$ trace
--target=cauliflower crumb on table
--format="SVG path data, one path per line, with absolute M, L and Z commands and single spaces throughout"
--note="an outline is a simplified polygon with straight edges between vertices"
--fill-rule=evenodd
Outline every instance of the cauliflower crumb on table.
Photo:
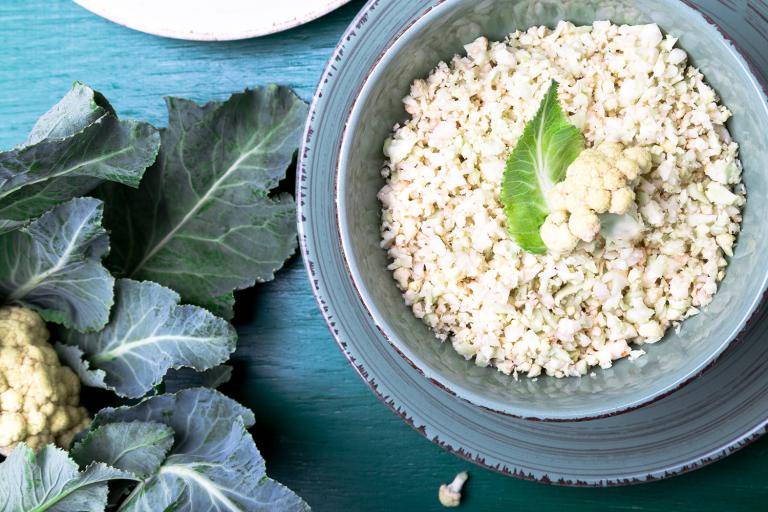
M 443 340 L 450 339 L 456 351 L 482 366 L 493 365 L 506 374 L 547 375 L 558 377 L 585 375 L 592 366 L 610 367 L 615 359 L 642 356 L 641 344 L 657 342 L 668 328 L 693 315 L 711 301 L 722 278 L 738 232 L 745 195 L 737 147 L 724 124 L 731 115 L 697 69 L 687 65 L 687 54 L 655 25 L 623 26 L 601 20 L 583 28 L 561 21 L 554 30 L 539 26 L 511 34 L 504 42 L 491 42 L 482 37 L 465 46 L 467 56 L 455 56 L 449 64 L 441 62 L 426 79 L 415 81 L 403 103 L 410 117 L 385 143 L 386 164 L 382 172 L 387 182 L 378 194 L 382 205 L 382 244 L 391 259 L 390 268 L 408 306 Z M 542 237 L 553 250 L 540 255 L 523 252 L 506 233 L 506 218 L 498 195 L 506 158 L 532 117 L 552 79 L 560 82 L 559 101 L 571 122 L 583 131 L 588 147 L 569 169 L 566 179 L 550 191 L 549 201 L 557 205 L 542 228 Z M 599 219 L 612 214 L 616 217 L 609 227 Z
M 19 307 L 2 307 L 0 311 L 0 454 L 8 455 L 18 442 L 24 442 L 34 450 L 54 442 L 60 447 L 68 449 L 75 435 L 89 425 L 90 419 L 85 408 L 79 406 L 80 381 L 71 369 L 60 364 L 57 354 L 48 342 L 49 333 L 42 318 L 34 311 Z

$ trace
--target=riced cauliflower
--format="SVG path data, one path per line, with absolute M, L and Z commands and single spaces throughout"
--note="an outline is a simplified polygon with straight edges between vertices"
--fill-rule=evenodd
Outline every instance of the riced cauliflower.
M 79 406 L 80 382 L 72 370 L 60 364 L 56 353 L 48 342 L 49 334 L 43 321 L 35 311 L 19 307 L 2 307 L 0 311 L 0 454 L 8 455 L 18 442 L 24 442 L 35 450 L 49 443 L 54 443 L 63 448 L 68 448 L 75 434 L 87 427 L 90 422 L 86 410 Z
M 553 31 L 543 26 L 516 32 L 500 43 L 481 37 L 465 46 L 467 54 L 439 64 L 426 79 L 415 80 L 403 102 L 409 117 L 385 143 L 385 185 L 378 194 L 382 205 L 382 246 L 389 252 L 390 268 L 408 306 L 443 340 L 449 339 L 457 352 L 483 366 L 492 365 L 507 374 L 575 376 L 588 374 L 592 366 L 610 367 L 617 358 L 643 356 L 642 344 L 661 340 L 666 329 L 695 314 L 712 300 L 733 251 L 745 197 L 737 146 L 724 126 L 731 114 L 695 67 L 687 66 L 687 56 L 671 35 L 664 36 L 656 25 L 622 26 L 599 20 L 588 27 L 561 21 Z M 571 122 L 583 132 L 587 147 L 548 199 L 555 204 L 540 234 L 551 250 L 544 254 L 525 253 L 508 235 L 505 212 L 499 196 L 505 161 L 553 80 L 559 83 L 558 100 Z

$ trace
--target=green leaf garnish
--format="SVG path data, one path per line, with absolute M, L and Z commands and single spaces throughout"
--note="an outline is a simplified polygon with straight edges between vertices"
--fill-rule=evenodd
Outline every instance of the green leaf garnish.
M 572 125 L 562 110 L 557 98 L 558 83 L 553 80 L 535 116 L 525 127 L 523 134 L 507 160 L 502 182 L 501 199 L 506 214 L 508 231 L 521 248 L 531 253 L 545 253 L 547 249 L 540 236 L 539 231 L 550 211 L 546 197 L 549 190 L 557 183 L 564 179 L 566 170 L 584 148 L 584 140 L 579 129 Z

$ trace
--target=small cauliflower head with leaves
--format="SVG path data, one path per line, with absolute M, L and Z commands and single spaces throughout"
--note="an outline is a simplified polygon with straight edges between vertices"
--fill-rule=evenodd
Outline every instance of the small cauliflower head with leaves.
M 72 370 L 60 364 L 57 354 L 48 342 L 49 333 L 42 318 L 35 311 L 19 307 L 2 307 L 0 311 L 0 453 L 8 455 L 18 442 L 24 442 L 35 450 L 49 443 L 54 443 L 63 448 L 68 448 L 75 434 L 88 426 L 90 420 L 85 409 L 79 406 L 80 381 Z
M 609 213 L 623 215 L 630 211 L 635 203 L 635 195 L 633 187 L 638 177 L 651 169 L 652 163 L 651 153 L 646 149 L 638 147 L 625 147 L 619 143 L 605 142 L 595 147 L 582 151 L 567 169 L 565 179 L 550 190 L 547 197 L 551 210 L 540 230 L 541 238 L 550 251 L 558 253 L 569 252 L 574 249 L 580 240 L 591 242 L 600 231 L 600 214 Z

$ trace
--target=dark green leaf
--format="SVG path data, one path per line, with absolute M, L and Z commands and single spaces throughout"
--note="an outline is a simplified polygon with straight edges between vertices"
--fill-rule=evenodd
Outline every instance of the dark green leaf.
M 201 372 L 196 371 L 190 368 L 173 369 L 168 372 L 164 380 L 164 392 L 171 393 L 188 388 L 197 387 L 217 388 L 230 381 L 232 376 L 233 370 L 232 366 L 226 365 L 220 365 Z
M 79 82 L 75 82 L 71 90 L 56 104 L 47 112 L 41 116 L 33 127 L 23 146 L 33 145 L 46 139 L 58 139 L 68 137 L 81 131 L 94 122 L 106 115 L 114 115 L 114 111 L 104 96 L 87 86 Z
M 83 84 L 76 83 L 68 94 L 48 112 L 39 119 L 24 145 L 0 154 L 0 232 L 13 229 L 27 220 L 38 216 L 53 206 L 69 199 L 86 194 L 105 180 L 137 187 L 145 169 L 155 160 L 159 145 L 159 135 L 156 129 L 146 123 L 118 120 L 112 108 L 103 96 Z
M 200 370 L 206 370 L 226 361 L 235 348 L 237 335 L 233 327 L 226 321 L 197 306 L 178 305 L 179 297 L 174 291 L 154 283 L 120 279 L 115 286 L 115 306 L 109 323 L 101 332 L 93 333 L 65 332 L 64 339 L 65 345 L 57 345 L 60 357 L 76 370 L 85 384 L 113 390 L 121 396 L 139 398 L 161 381 L 169 368 L 190 367 Z
M 98 330 L 106 324 L 113 301 L 114 279 L 100 262 L 109 249 L 109 242 L 106 231 L 101 226 L 103 204 L 96 199 L 82 198 L 72 200 L 55 208 L 19 230 L 0 235 L 0 297 L 5 302 L 11 302 L 35 309 L 48 321 L 59 323 L 76 330 Z
M 226 318 L 232 317 L 233 292 L 273 278 L 273 274 L 296 249 L 294 198 L 287 194 L 272 196 L 270 192 L 284 176 L 298 145 L 308 106 L 288 89 L 270 85 L 236 94 L 224 102 L 213 102 L 203 106 L 178 98 L 168 98 L 169 126 L 161 132 L 162 146 L 156 165 L 148 172 L 138 191 L 112 186 L 105 187 L 101 193 L 108 205 L 106 224 L 113 232 L 113 251 L 108 262 L 118 274 L 138 279 L 155 281 L 179 292 L 183 301 L 205 307 Z
M 66 452 L 51 445 L 44 447 L 37 455 L 26 445 L 20 443 L 0 467 L 0 511 L 5 512 L 101 512 L 105 509 L 107 497 L 107 481 L 121 479 L 138 480 L 134 475 L 110 467 L 102 463 L 89 464 L 83 472 L 78 472 L 78 466 L 67 456 Z
M 310 510 L 305 502 L 288 489 L 266 476 L 264 462 L 246 428 L 255 424 L 251 411 L 212 389 L 198 388 L 179 392 L 174 395 L 162 395 L 146 399 L 136 406 L 102 410 L 94 419 L 94 427 L 111 423 L 132 421 L 165 423 L 176 432 L 176 442 L 166 459 L 156 473 L 139 484 L 121 506 L 122 511 L 130 512 L 148 510 L 172 510 L 180 512 L 203 512 L 223 510 L 257 512 L 277 511 L 294 512 Z
M 91 431 L 71 448 L 71 457 L 79 464 L 84 467 L 95 461 L 103 462 L 114 468 L 126 471 L 143 478 L 156 473 L 174 442 L 174 431 L 168 426 L 160 423 L 144 422 L 118 422 L 104 425 Z

